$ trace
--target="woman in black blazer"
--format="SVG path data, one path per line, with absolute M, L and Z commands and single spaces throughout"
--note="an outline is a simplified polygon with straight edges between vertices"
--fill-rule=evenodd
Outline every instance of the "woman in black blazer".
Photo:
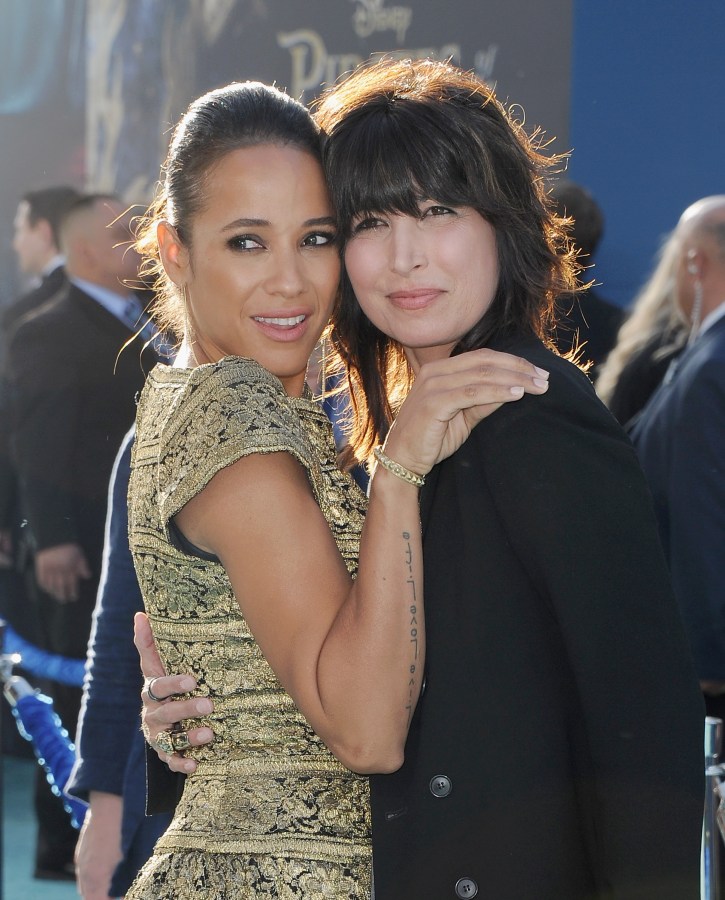
M 386 436 L 399 397 L 439 359 L 484 346 L 524 357 L 550 374 L 547 394 L 507 405 L 479 424 L 458 451 L 431 471 L 420 494 L 425 566 L 426 678 L 398 773 L 371 777 L 376 898 L 492 898 L 496 900 L 579 900 L 604 897 L 682 900 L 699 896 L 699 849 L 703 799 L 701 699 L 658 538 L 648 493 L 632 447 L 581 371 L 547 348 L 554 298 L 572 282 L 576 267 L 541 184 L 550 165 L 481 81 L 444 63 L 380 63 L 355 74 L 323 100 L 317 117 L 327 135 L 325 162 L 344 242 L 346 276 L 332 340 L 348 368 L 357 414 L 352 446 L 363 457 Z
M 420 495 L 424 541 L 426 658 L 424 687 L 412 717 L 403 766 L 395 774 L 371 776 L 375 900 L 470 898 L 501 900 L 684 900 L 699 897 L 699 850 L 703 803 L 702 704 L 645 487 L 632 447 L 581 371 L 548 348 L 554 300 L 573 286 L 577 266 L 542 186 L 551 159 L 542 155 L 482 82 L 446 63 L 382 62 L 359 71 L 324 98 L 316 114 L 326 136 L 325 161 L 343 240 L 346 272 L 331 339 L 349 374 L 356 419 L 350 442 L 359 459 L 372 456 L 415 485 L 415 459 L 390 461 L 381 447 L 400 401 L 416 380 L 440 378 L 438 361 L 477 347 L 504 350 L 532 361 L 550 386 L 545 394 L 506 405 L 476 427 L 459 450 L 429 473 Z M 411 641 L 423 639 L 421 597 L 411 618 Z M 146 700 L 154 724 L 172 721 L 173 713 Z M 152 686 L 156 695 L 166 696 L 176 683 L 171 678 Z

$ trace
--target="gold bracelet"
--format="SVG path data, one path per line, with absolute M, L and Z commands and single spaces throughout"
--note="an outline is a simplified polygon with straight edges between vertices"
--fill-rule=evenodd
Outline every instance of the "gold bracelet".
M 425 478 L 417 474 L 406 468 L 386 455 L 380 445 L 379 445 L 374 448 L 373 453 L 375 458 L 380 465 L 404 481 L 417 487 L 422 487 L 425 482 Z

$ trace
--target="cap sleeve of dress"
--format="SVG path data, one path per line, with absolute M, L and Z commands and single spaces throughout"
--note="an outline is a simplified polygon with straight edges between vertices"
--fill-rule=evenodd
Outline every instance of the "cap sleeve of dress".
M 164 525 L 193 497 L 203 489 L 217 472 L 241 458 L 256 453 L 288 452 L 303 465 L 318 503 L 321 489 L 321 475 L 319 463 L 306 436 L 295 408 L 279 380 L 253 360 L 229 357 L 215 364 L 202 366 L 192 371 L 188 383 L 165 424 L 160 436 L 158 501 L 161 520 Z

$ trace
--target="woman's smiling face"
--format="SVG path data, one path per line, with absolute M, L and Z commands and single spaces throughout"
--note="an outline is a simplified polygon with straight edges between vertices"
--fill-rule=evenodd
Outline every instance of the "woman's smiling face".
M 428 200 L 420 202 L 418 216 L 395 213 L 366 214 L 353 221 L 352 233 L 345 249 L 345 266 L 354 291 L 363 311 L 378 329 L 402 344 L 414 369 L 429 360 L 448 356 L 455 345 L 482 317 L 492 302 L 498 286 L 499 272 L 495 230 L 477 211 L 470 207 L 445 205 Z
M 290 395 L 302 394 L 307 361 L 331 315 L 339 283 L 340 266 L 335 219 L 321 168 L 312 155 L 290 146 L 265 144 L 231 151 L 210 170 L 204 184 L 204 207 L 192 220 L 187 249 L 169 226 L 161 226 L 159 236 L 166 272 L 184 292 L 195 359 L 200 365 L 232 354 L 252 358 L 279 377 Z

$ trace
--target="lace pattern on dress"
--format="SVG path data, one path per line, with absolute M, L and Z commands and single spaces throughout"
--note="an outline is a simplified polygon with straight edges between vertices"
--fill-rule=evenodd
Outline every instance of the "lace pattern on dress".
M 246 624 L 224 569 L 218 562 L 189 556 L 169 542 L 168 520 L 205 486 L 217 471 L 249 453 L 289 452 L 304 467 L 313 492 L 350 573 L 355 576 L 366 499 L 352 479 L 338 470 L 332 428 L 322 409 L 308 397 L 288 398 L 279 380 L 250 359 L 226 358 L 218 363 L 189 370 L 158 366 L 149 376 L 139 404 L 129 497 L 130 541 L 139 580 L 160 653 L 169 672 L 191 672 L 198 680 L 197 696 L 209 695 L 215 704 L 212 716 L 185 721 L 184 728 L 209 725 L 217 736 L 213 745 L 192 751 L 200 766 L 188 780 L 173 821 L 127 898 L 249 897 L 340 898 L 369 898 L 371 858 L 368 780 L 345 769 L 316 735 L 277 680 Z

